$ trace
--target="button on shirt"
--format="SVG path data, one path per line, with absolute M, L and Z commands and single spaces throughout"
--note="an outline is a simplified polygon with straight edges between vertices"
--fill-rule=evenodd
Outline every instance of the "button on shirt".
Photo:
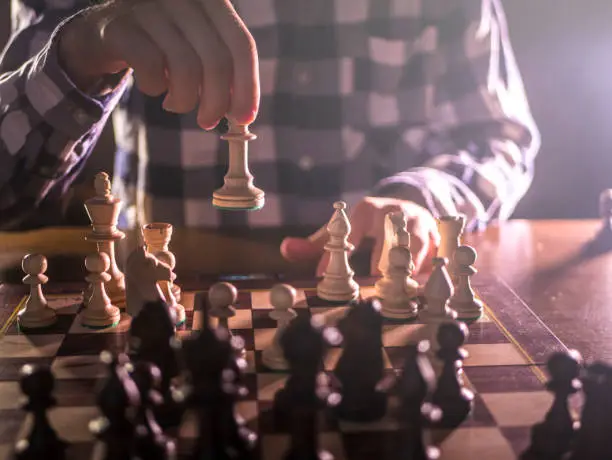
M 266 204 L 260 212 L 223 212 L 212 207 L 211 193 L 222 185 L 228 159 L 228 147 L 218 131 L 206 132 L 196 125 L 195 113 L 180 115 L 163 111 L 161 98 L 146 97 L 136 89 L 130 72 L 108 78 L 106 91 L 95 97 L 78 92 L 58 62 L 56 37 L 62 23 L 89 6 L 89 0 L 53 2 L 15 1 L 16 32 L 0 63 L 0 165 L 0 228 L 21 228 L 38 207 L 63 196 L 75 180 L 85 181 L 83 169 L 104 126 L 112 116 L 117 148 L 112 172 L 114 193 L 122 200 L 121 227 L 130 227 L 153 221 L 165 221 L 177 226 L 226 229 L 289 226 L 319 226 L 329 220 L 334 200 L 346 200 L 350 206 L 366 195 L 384 195 L 406 186 L 419 191 L 434 215 L 462 212 L 473 222 L 508 218 L 530 185 L 539 139 L 512 51 L 500 0 L 336 0 L 234 1 L 234 5 L 256 40 L 260 62 L 261 98 L 259 116 L 250 128 L 257 138 L 249 144 L 249 164 L 257 186 L 266 191 Z

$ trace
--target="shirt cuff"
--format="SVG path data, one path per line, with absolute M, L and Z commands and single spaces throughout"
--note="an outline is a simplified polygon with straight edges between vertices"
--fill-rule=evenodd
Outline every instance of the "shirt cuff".
M 100 96 L 94 96 L 86 94 L 78 89 L 65 72 L 60 63 L 58 52 L 58 32 L 65 23 L 71 20 L 73 16 L 58 26 L 46 46 L 33 59 L 27 71 L 25 86 L 25 94 L 31 107 L 37 115 L 54 129 L 63 133 L 74 141 L 78 141 L 85 135 L 98 123 L 106 120 L 116 105 L 128 82 L 129 71 L 107 77 L 103 83 L 107 86 L 107 91 L 100 91 Z
M 395 196 L 399 198 L 407 197 L 429 209 L 436 218 L 446 215 L 453 215 L 462 214 L 466 216 L 467 223 L 466 228 L 481 228 L 487 224 L 487 214 L 482 203 L 470 188 L 455 177 L 445 172 L 433 168 L 421 167 L 402 172 L 382 180 L 374 187 L 373 194 L 377 196 Z M 418 198 L 413 199 L 415 192 Z

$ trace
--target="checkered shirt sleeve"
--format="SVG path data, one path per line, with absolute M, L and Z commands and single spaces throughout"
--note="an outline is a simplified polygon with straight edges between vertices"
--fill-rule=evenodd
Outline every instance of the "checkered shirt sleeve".
M 434 1 L 428 3 L 432 43 L 430 52 L 435 56 L 435 69 L 425 84 L 430 85 L 433 99 L 429 125 L 426 130 L 407 131 L 402 138 L 407 150 L 417 150 L 425 153 L 428 159 L 420 166 L 403 171 L 381 181 L 375 189 L 376 194 L 395 193 L 405 185 L 420 191 L 422 201 L 437 215 L 465 213 L 472 227 L 497 219 L 507 219 L 530 186 L 533 178 L 534 160 L 540 146 L 539 132 L 531 114 L 522 80 L 512 49 L 504 11 L 499 0 L 466 0 L 458 2 Z
M 48 199 L 62 199 L 83 166 L 98 138 L 104 124 L 121 91 L 121 84 L 98 99 L 81 94 L 70 81 L 58 62 L 56 35 L 60 27 L 90 4 L 87 0 L 55 2 L 58 6 L 53 8 L 54 3 L 31 0 L 26 2 L 14 2 L 14 25 L 17 29 L 13 35 L 0 60 L 0 170 L 0 229 L 18 228 L 20 222 L 39 210 L 40 203 Z

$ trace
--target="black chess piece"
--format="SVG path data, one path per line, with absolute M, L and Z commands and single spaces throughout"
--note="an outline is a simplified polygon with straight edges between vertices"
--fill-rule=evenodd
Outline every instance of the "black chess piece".
M 332 454 L 319 449 L 317 433 L 318 417 L 319 411 L 334 398 L 335 393 L 331 391 L 328 377 L 323 372 L 323 358 L 327 347 L 331 344 L 340 345 L 341 335 L 337 329 L 324 327 L 323 319 L 316 315 L 312 317 L 298 316 L 291 322 L 279 340 L 290 369 L 290 373 L 285 386 L 275 394 L 274 409 L 278 423 L 286 423 L 290 426 L 291 444 L 283 460 L 311 460 L 332 459 Z
M 166 430 L 178 427 L 181 422 L 184 411 L 182 402 L 173 397 L 172 379 L 178 376 L 180 371 L 177 355 L 177 351 L 173 345 L 175 341 L 175 325 L 166 303 L 162 301 L 147 302 L 138 314 L 132 321 L 129 333 L 129 355 L 132 362 L 142 361 L 154 364 L 161 372 L 160 392 L 163 400 L 161 404 L 155 406 L 154 413 L 162 429 Z
M 162 403 L 162 397 L 158 391 L 162 378 L 160 369 L 153 364 L 141 361 L 132 364 L 131 376 L 140 394 L 140 401 L 135 418 L 134 459 L 163 460 L 173 460 L 176 456 L 176 447 L 173 441 L 167 438 L 155 418 L 153 408 Z
M 235 415 L 234 406 L 238 397 L 247 393 L 241 381 L 241 359 L 236 357 L 240 347 L 225 328 L 213 329 L 204 321 L 202 328 L 189 339 L 183 342 L 183 353 L 188 373 L 190 389 L 186 391 L 188 404 L 198 415 L 198 436 L 195 448 L 191 458 L 195 460 L 213 459 L 218 460 L 248 460 L 252 457 L 257 438 L 256 434 L 247 428 L 242 420 Z
M 18 441 L 15 447 L 15 460 L 64 460 L 67 443 L 59 437 L 49 421 L 46 412 L 57 404 L 53 394 L 55 379 L 49 367 L 26 364 L 21 368 L 20 388 L 28 399 L 22 408 L 32 414 L 32 427 L 27 437 Z
M 443 363 L 442 372 L 438 380 L 432 399 L 433 404 L 440 408 L 442 412 L 442 418 L 435 425 L 442 428 L 454 428 L 461 424 L 472 411 L 474 402 L 474 393 L 464 386 L 462 364 L 467 355 L 466 351 L 461 348 L 467 338 L 468 332 L 467 326 L 462 322 L 450 322 L 439 325 L 437 339 L 440 347 L 436 354 Z
M 93 433 L 104 446 L 103 460 L 132 460 L 134 440 L 134 424 L 131 418 L 139 404 L 140 396 L 125 367 L 128 362 L 127 355 L 116 356 L 107 351 L 101 353 L 100 360 L 108 366 L 108 375 L 97 397 L 97 404 L 102 415 L 93 421 L 90 426 Z
M 334 371 L 335 377 L 340 381 L 342 398 L 336 409 L 339 418 L 346 420 L 358 422 L 371 422 L 382 418 L 385 414 L 387 406 L 387 393 L 379 385 L 384 375 L 384 363 L 383 356 L 381 303 L 376 299 L 372 298 L 355 304 L 349 310 L 346 316 L 339 322 L 338 327 L 344 339 L 344 348 L 341 356 Z
M 400 412 L 398 418 L 402 421 L 401 440 L 401 454 L 397 457 L 406 460 L 433 460 L 439 457 L 439 450 L 427 444 L 424 438 L 424 430 L 427 426 L 441 418 L 441 410 L 433 404 L 425 402 L 435 386 L 435 374 L 426 353 L 430 346 L 429 342 L 424 340 L 416 344 L 407 346 L 403 370 L 396 386 L 397 392 L 400 398 Z
M 609 460 L 612 456 L 612 438 L 609 433 L 609 428 L 612 422 L 612 367 L 602 362 L 595 362 L 587 367 L 582 380 L 584 395 L 584 403 L 581 414 L 580 427 L 576 435 L 576 440 L 569 460 Z
M 532 428 L 531 437 L 531 446 L 521 455 L 521 460 L 561 460 L 569 450 L 575 437 L 575 424 L 569 409 L 569 397 L 581 389 L 581 383 L 578 378 L 581 370 L 582 358 L 578 351 L 572 350 L 566 353 L 561 352 L 553 353 L 546 362 L 550 378 L 546 385 L 547 390 L 554 394 L 554 400 L 543 422 L 537 424 Z

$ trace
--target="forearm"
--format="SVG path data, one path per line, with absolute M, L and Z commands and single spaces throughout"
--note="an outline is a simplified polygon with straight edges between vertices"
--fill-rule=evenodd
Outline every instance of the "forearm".
M 19 221 L 36 210 L 37 206 L 51 194 L 65 191 L 75 176 L 74 172 L 86 161 L 124 86 L 124 81 L 116 82 L 113 90 L 102 96 L 95 98 L 79 91 L 65 73 L 58 59 L 57 35 L 53 34 L 53 38 L 35 55 L 28 60 L 26 55 L 22 65 L 14 66 L 18 50 L 25 50 L 26 46 L 18 38 L 13 40 L 0 64 L 2 69 L 17 68 L 0 74 L 0 178 L 0 229 L 12 229 Z M 22 37 L 26 37 L 30 33 L 29 29 Z

